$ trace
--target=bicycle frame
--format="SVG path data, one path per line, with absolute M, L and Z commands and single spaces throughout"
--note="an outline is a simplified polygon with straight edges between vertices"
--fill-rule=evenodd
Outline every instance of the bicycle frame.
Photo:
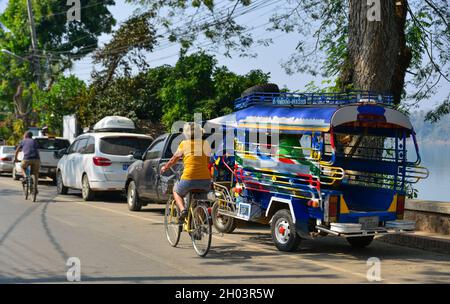
M 189 194 L 188 203 L 187 201 L 188 209 L 188 215 L 184 220 L 183 225 L 182 223 L 183 231 L 190 233 L 194 230 L 191 227 L 192 215 L 197 202 L 195 199 L 193 204 L 192 201 L 191 194 Z M 176 204 L 174 199 L 172 199 L 171 209 L 170 212 L 171 216 L 176 217 L 177 217 L 176 210 Z

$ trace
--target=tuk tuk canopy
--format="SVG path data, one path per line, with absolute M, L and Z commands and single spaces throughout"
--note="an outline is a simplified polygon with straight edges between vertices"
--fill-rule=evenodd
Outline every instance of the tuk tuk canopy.
M 294 107 L 292 106 L 284 107 L 269 105 L 255 105 L 235 112 L 231 114 L 216 118 L 208 121 L 210 124 L 219 125 L 225 128 L 229 128 L 260 129 L 264 128 L 271 129 L 277 129 L 281 131 L 299 131 L 328 132 L 333 127 L 343 126 L 353 123 L 361 123 L 377 125 L 383 124 L 391 127 L 412 130 L 413 128 L 411 123 L 406 115 L 394 109 L 374 104 L 354 104 L 352 105 L 325 105 Z

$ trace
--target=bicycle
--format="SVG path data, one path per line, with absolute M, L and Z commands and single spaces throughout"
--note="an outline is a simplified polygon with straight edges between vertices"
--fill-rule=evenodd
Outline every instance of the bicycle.
M 25 171 L 24 180 L 22 181 L 22 185 L 25 197 L 25 201 L 26 199 L 27 201 L 29 196 L 32 196 L 32 201 L 36 203 L 37 193 L 37 179 L 35 175 L 31 173 L 30 165 L 29 167 L 28 165 Z
M 166 204 L 164 219 L 164 223 L 166 236 L 171 246 L 175 247 L 178 245 L 182 231 L 188 232 L 192 241 L 194 249 L 199 257 L 205 257 L 209 251 L 211 245 L 212 235 L 212 222 L 210 209 L 209 205 L 211 201 L 208 197 L 208 192 L 203 190 L 192 190 L 187 196 L 185 203 L 188 213 L 183 222 L 179 223 L 179 209 L 176 204 L 174 198 L 170 197 Z

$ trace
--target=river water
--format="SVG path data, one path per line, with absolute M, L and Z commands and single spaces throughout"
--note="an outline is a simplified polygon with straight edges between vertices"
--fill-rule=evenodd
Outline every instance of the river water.
M 428 179 L 422 180 L 415 184 L 414 188 L 418 189 L 418 199 L 428 200 L 445 201 L 450 202 L 450 145 L 434 145 L 427 143 L 421 143 L 419 148 L 422 161 L 421 165 L 427 168 L 430 172 Z

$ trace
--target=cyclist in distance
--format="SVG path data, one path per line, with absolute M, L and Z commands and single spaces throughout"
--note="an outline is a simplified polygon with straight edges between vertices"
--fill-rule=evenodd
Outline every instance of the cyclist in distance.
M 37 142 L 32 138 L 34 134 L 30 131 L 26 131 L 23 138 L 16 150 L 15 155 L 15 162 L 18 162 L 18 155 L 20 151 L 23 151 L 23 159 L 21 165 L 24 178 L 26 175 L 26 170 L 29 165 L 30 167 L 30 171 L 31 175 L 35 175 L 36 180 L 35 187 L 36 194 L 38 193 L 37 188 L 37 183 L 39 175 L 40 163 L 40 159 Z

